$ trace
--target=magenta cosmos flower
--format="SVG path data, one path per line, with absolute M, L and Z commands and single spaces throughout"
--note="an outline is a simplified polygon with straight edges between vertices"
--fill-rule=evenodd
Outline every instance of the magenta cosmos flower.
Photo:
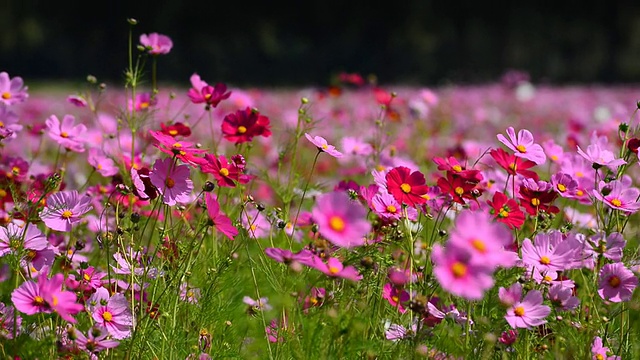
M 109 177 L 114 175 L 118 173 L 119 169 L 114 161 L 109 157 L 102 151 L 96 148 L 91 148 L 89 151 L 88 160 L 89 164 L 100 174 L 105 177 Z
M 17 136 L 17 132 L 21 131 L 23 129 L 23 125 L 19 124 L 19 119 L 18 115 L 14 112 L 8 109 L 8 106 L 0 102 L 0 140 L 3 138 L 14 138 Z
M 106 328 L 98 325 L 91 328 L 86 336 L 80 331 L 74 328 L 73 329 L 73 333 L 75 337 L 75 342 L 79 349 L 86 351 L 90 356 L 91 359 L 98 358 L 96 354 L 107 349 L 116 347 L 120 344 L 117 340 L 107 339 L 109 334 Z
M 75 117 L 71 115 L 64 115 L 62 122 L 54 115 L 52 115 L 46 119 L 45 123 L 48 129 L 48 133 L 49 137 L 68 150 L 75 152 L 84 152 L 86 139 L 85 134 L 87 130 L 86 126 L 83 124 L 74 125 L 75 121 Z
M 168 36 L 156 33 L 152 33 L 148 34 L 142 34 L 140 37 L 140 44 L 146 48 L 151 55 L 168 54 L 172 48 L 173 44 L 171 39 Z
M 640 190 L 623 183 L 619 180 L 615 180 L 608 183 L 601 181 L 597 190 L 593 190 L 594 197 L 603 202 L 611 208 L 629 213 L 634 213 L 640 210 L 640 202 L 637 201 L 640 195 Z
M 225 214 L 220 211 L 220 206 L 215 195 L 208 193 L 205 196 L 205 203 L 207 208 L 207 212 L 211 221 L 212 221 L 214 227 L 224 235 L 230 240 L 234 240 L 234 238 L 238 233 L 237 228 L 233 226 L 232 222 Z
M 149 175 L 152 184 L 157 188 L 159 193 L 163 195 L 163 202 L 169 206 L 173 206 L 177 203 L 186 203 L 190 201 L 190 195 L 194 185 L 190 179 L 190 168 L 186 165 L 180 165 L 174 164 L 173 160 L 169 158 L 156 160 Z
M 532 290 L 527 293 L 523 300 L 515 303 L 507 311 L 505 318 L 512 328 L 530 328 L 541 325 L 547 322 L 545 319 L 551 312 L 551 308 L 543 304 L 543 297 L 541 292 L 537 290 Z
M 63 191 L 49 195 L 46 200 L 46 207 L 40 212 L 40 217 L 47 227 L 54 230 L 67 232 L 71 231 L 73 225 L 81 221 L 83 215 L 92 209 L 91 203 L 91 197 L 87 196 L 80 196 L 77 190 Z
M 336 158 L 342 158 L 343 154 L 336 149 L 335 146 L 328 144 L 326 140 L 322 137 L 318 136 L 312 136 L 305 132 L 305 137 L 314 145 L 317 147 L 320 152 L 325 152 L 329 155 Z
M 432 251 L 431 258 L 434 264 L 434 273 L 442 288 L 452 294 L 471 300 L 480 300 L 484 296 L 484 292 L 493 286 L 494 281 L 492 277 L 493 269 L 485 264 L 473 260 L 473 256 L 471 251 L 449 243 L 446 248 L 439 244 L 435 244 Z
M 221 101 L 230 98 L 231 92 L 227 91 L 227 87 L 224 83 L 219 83 L 214 86 L 209 85 L 205 82 L 201 80 L 200 76 L 194 73 L 190 78 L 192 86 L 188 91 L 187 95 L 194 104 L 205 103 L 207 106 L 216 107 Z
M 515 131 L 513 127 L 508 127 L 506 131 L 508 138 L 501 134 L 497 135 L 498 140 L 510 149 L 515 152 L 515 156 L 517 156 L 534 162 L 539 165 L 544 163 L 546 160 L 546 156 L 542 146 L 534 142 L 533 135 L 529 130 L 521 129 L 516 136 Z
M 613 355 L 609 356 L 610 349 L 608 347 L 604 347 L 603 341 L 601 337 L 597 336 L 594 339 L 591 349 L 592 353 L 592 359 L 597 360 L 618 360 L 622 359 L 618 356 Z
M 362 275 L 359 274 L 355 267 L 351 266 L 344 266 L 341 261 L 335 258 L 331 257 L 325 263 L 319 256 L 314 256 L 312 259 L 312 263 L 310 266 L 322 272 L 331 277 L 338 277 L 343 278 L 354 281 L 358 281 L 362 279 Z
M 362 246 L 365 242 L 365 238 L 371 229 L 371 225 L 367 219 L 367 211 L 361 204 L 351 200 L 345 192 L 335 191 L 319 196 L 312 211 L 312 218 L 318 226 L 319 231 L 321 235 L 335 245 L 342 247 Z
M 11 297 L 14 305 L 17 310 L 26 314 L 31 315 L 42 312 L 46 313 L 57 312 L 64 320 L 74 323 L 77 321 L 71 316 L 83 310 L 83 306 L 76 303 L 77 298 L 74 292 L 68 291 L 63 291 L 62 287 L 64 280 L 64 275 L 59 273 L 48 279 L 46 273 L 42 272 L 38 278 L 38 282 L 26 281 L 19 287 L 12 292 Z
M 632 271 L 626 268 L 623 263 L 619 262 L 617 263 L 604 265 L 601 270 L 599 276 L 599 285 L 598 294 L 604 299 L 611 302 L 622 302 L 630 300 L 634 290 L 638 284 L 638 280 Z
M 28 87 L 24 86 L 23 79 L 19 77 L 10 78 L 7 72 L 0 72 L 0 103 L 3 103 L 7 105 L 13 105 L 25 101 L 28 97 L 28 92 L 27 94 Z
M 400 203 L 413 207 L 417 205 L 425 203 L 427 200 L 425 197 L 429 189 L 423 174 L 419 171 L 412 171 L 408 168 L 401 165 L 390 170 L 385 177 L 385 183 L 387 191 Z
M 117 293 L 111 296 L 106 288 L 102 287 L 97 289 L 95 293 L 87 300 L 87 309 L 91 314 L 96 324 L 105 327 L 111 336 L 116 339 L 123 339 L 129 337 L 131 332 L 131 328 L 133 324 L 133 317 L 129 308 L 127 299 L 123 294 Z

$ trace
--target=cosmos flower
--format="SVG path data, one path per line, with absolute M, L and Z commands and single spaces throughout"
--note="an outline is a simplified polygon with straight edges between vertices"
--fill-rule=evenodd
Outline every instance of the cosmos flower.
M 54 230 L 67 232 L 71 231 L 73 225 L 81 221 L 83 215 L 92 209 L 91 203 L 91 197 L 87 196 L 80 196 L 77 190 L 70 191 L 62 191 L 49 195 L 46 200 L 46 207 L 40 213 L 40 217 L 47 227 Z
M 612 209 L 614 209 L 629 213 L 634 213 L 640 210 L 640 202 L 636 200 L 640 197 L 640 190 L 634 187 L 632 187 L 618 180 L 614 180 L 608 183 L 602 181 L 600 182 L 597 190 L 594 189 L 592 193 L 594 197 L 603 202 Z
M 171 50 L 173 45 L 172 41 L 168 36 L 156 33 L 151 33 L 149 34 L 141 34 L 139 39 L 140 43 L 151 55 L 168 54 Z
M 312 211 L 312 218 L 318 226 L 318 230 L 321 235 L 335 245 L 345 247 L 362 246 L 365 242 L 365 238 L 371 229 L 371 225 L 367 219 L 367 210 L 359 203 L 351 200 L 346 193 L 338 191 L 324 194 L 318 197 L 315 205 Z
M 515 131 L 513 127 L 508 127 L 506 131 L 508 136 L 508 140 L 504 135 L 500 134 L 497 135 L 498 140 L 514 152 L 515 156 L 532 161 L 538 165 L 543 164 L 546 160 L 546 156 L 542 147 L 542 146 L 534 142 L 533 135 L 529 130 L 521 129 L 516 136 Z
M 322 137 L 318 136 L 312 136 L 305 132 L 305 137 L 315 146 L 317 147 L 320 152 L 324 152 L 333 157 L 338 158 L 342 158 L 343 154 L 335 148 L 335 146 L 328 144 L 326 140 Z
M 494 282 L 492 275 L 494 269 L 486 264 L 480 262 L 474 261 L 472 252 L 455 244 L 449 244 L 445 247 L 439 244 L 435 244 L 432 251 L 431 258 L 434 264 L 434 275 L 443 289 L 454 295 L 462 297 L 469 300 L 479 300 L 483 298 L 484 292 L 493 286 Z
M 253 141 L 251 140 L 257 136 L 269 137 L 271 134 L 269 118 L 261 114 L 256 110 L 247 107 L 243 110 L 239 110 L 234 113 L 226 115 L 223 121 L 221 128 L 224 138 L 237 144 Z
M 24 101 L 28 98 L 28 87 L 24 86 L 23 78 L 17 76 L 13 78 L 10 78 L 8 72 L 0 72 L 0 103 L 10 106 Z
M 362 279 L 362 275 L 359 274 L 355 267 L 351 266 L 344 266 L 341 261 L 335 258 L 331 257 L 325 262 L 319 256 L 314 256 L 312 259 L 312 263 L 310 266 L 318 270 L 331 277 L 338 277 L 347 279 L 353 281 L 358 281 Z
M 543 304 L 543 297 L 541 292 L 537 290 L 531 290 L 526 295 L 523 300 L 515 303 L 508 309 L 505 318 L 512 328 L 525 328 L 529 329 L 543 324 L 547 322 L 545 319 L 551 312 L 551 308 Z
M 75 121 L 75 117 L 71 115 L 64 115 L 62 122 L 55 115 L 51 115 L 45 122 L 48 129 L 48 133 L 49 137 L 68 150 L 75 152 L 84 152 L 86 139 L 84 134 L 87 132 L 87 127 L 83 124 L 74 125 Z
M 234 240 L 235 237 L 238 233 L 238 229 L 233 225 L 231 220 L 220 210 L 220 206 L 215 195 L 211 193 L 205 193 L 205 203 L 207 208 L 207 212 L 211 221 L 213 224 L 213 226 L 230 240 Z
M 217 107 L 221 101 L 227 99 L 231 96 L 231 92 L 227 90 L 227 86 L 222 83 L 218 83 L 214 86 L 209 85 L 200 79 L 199 75 L 193 73 L 191 80 L 192 88 L 189 89 L 187 95 L 194 104 L 204 103 L 209 107 Z
M 387 191 L 401 204 L 405 204 L 412 207 L 425 203 L 427 199 L 423 196 L 427 193 L 429 189 L 423 174 L 417 170 L 412 172 L 409 168 L 402 166 L 391 169 L 385 176 Z
M 131 333 L 131 328 L 133 325 L 133 316 L 129 307 L 129 302 L 123 294 L 117 293 L 110 295 L 109 290 L 103 287 L 99 287 L 96 291 L 87 301 L 87 310 L 91 315 L 96 324 L 106 328 L 109 334 L 114 338 L 119 340 L 129 337 Z
M 633 272 L 625 267 L 623 263 L 619 262 L 618 263 L 608 264 L 604 265 L 600 271 L 599 276 L 599 286 L 598 293 L 602 299 L 612 302 L 620 302 L 629 301 L 631 298 L 634 290 L 638 284 L 638 279 Z
M 174 164 L 173 160 L 169 158 L 156 160 L 149 175 L 151 182 L 157 189 L 160 194 L 163 195 L 163 202 L 171 207 L 179 203 L 186 203 L 190 201 L 190 195 L 193 188 L 193 183 L 190 178 L 190 168 L 186 165 L 178 165 Z

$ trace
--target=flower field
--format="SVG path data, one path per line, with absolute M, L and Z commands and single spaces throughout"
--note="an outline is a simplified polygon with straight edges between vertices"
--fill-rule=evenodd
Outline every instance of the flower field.
M 493 84 L 422 87 L 383 85 L 356 74 L 341 74 L 333 85 L 293 89 L 239 88 L 194 75 L 170 85 L 155 81 L 174 43 L 167 36 L 155 33 L 138 35 L 122 84 L 106 84 L 90 75 L 84 85 L 67 92 L 40 89 L 8 69 L 0 69 L 0 353 L 7 359 L 207 359 L 212 358 L 299 359 L 538 359 L 640 359 L 638 280 L 640 269 L 638 242 L 640 199 L 638 149 L 640 145 L 639 86 L 554 86 L 531 83 L 525 73 L 509 72 Z

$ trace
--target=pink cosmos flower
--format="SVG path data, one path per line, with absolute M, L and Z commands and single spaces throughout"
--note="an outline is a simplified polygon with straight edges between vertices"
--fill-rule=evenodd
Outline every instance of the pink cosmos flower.
M 614 180 L 608 183 L 601 181 L 600 182 L 597 190 L 594 189 L 592 193 L 594 197 L 603 202 L 611 208 L 629 213 L 634 213 L 640 210 L 640 202 L 637 201 L 640 195 L 640 190 L 623 183 L 619 180 Z
M 193 183 L 190 179 L 190 168 L 186 165 L 175 165 L 173 160 L 169 158 L 156 160 L 149 175 L 151 182 L 157 189 L 160 194 L 163 195 L 163 202 L 171 207 L 179 203 L 187 203 L 191 200 L 190 195 L 193 188 Z
M 551 312 L 551 308 L 543 304 L 543 297 L 541 292 L 537 290 L 531 290 L 526 295 L 523 300 L 515 303 L 507 311 L 505 318 L 512 328 L 525 328 L 529 329 L 543 324 L 547 322 L 545 319 Z
M 74 106 L 82 108 L 87 106 L 88 104 L 86 100 L 83 96 L 79 95 L 69 95 L 67 98 L 67 102 L 68 102 L 74 105 Z
M 583 246 L 576 243 L 572 238 L 562 241 L 562 234 L 558 231 L 553 231 L 549 233 L 540 233 L 535 236 L 535 245 L 527 237 L 522 244 L 522 260 L 525 265 L 531 268 L 535 268 L 543 272 L 548 270 L 559 271 L 570 269 L 576 265 L 577 252 L 581 250 Z
M 413 324 L 410 328 L 405 328 L 404 326 L 396 324 L 389 324 L 387 329 L 385 331 L 385 337 L 387 340 L 396 341 L 413 337 L 417 331 L 417 324 Z
M 276 261 L 277 261 L 288 265 L 295 261 L 302 263 L 310 267 L 313 261 L 312 259 L 314 255 L 310 250 L 304 249 L 296 253 L 292 253 L 291 251 L 285 249 L 275 248 L 265 248 L 265 254 Z
M 559 310 L 565 311 L 572 310 L 578 307 L 580 300 L 575 296 L 573 296 L 572 288 L 566 287 L 560 284 L 557 284 L 550 287 L 548 294 L 549 299 L 554 306 Z
M 98 358 L 96 354 L 105 350 L 119 346 L 119 341 L 108 339 L 109 334 L 106 328 L 98 325 L 91 328 L 88 332 L 86 337 L 81 331 L 73 328 L 73 334 L 75 338 L 75 342 L 79 349 L 84 350 L 89 355 L 91 359 Z
M 113 160 L 105 154 L 100 150 L 92 147 L 89 151 L 88 160 L 89 164 L 100 174 L 105 177 L 110 177 L 118 173 L 119 169 Z
M 619 356 L 614 356 L 616 355 L 608 356 L 610 350 L 608 347 L 604 347 L 602 338 L 597 335 L 594 339 L 591 349 L 592 353 L 592 360 L 619 360 L 622 358 Z
M 268 311 L 272 309 L 272 307 L 268 302 L 268 298 L 266 297 L 262 297 L 256 300 L 255 300 L 248 296 L 244 296 L 243 299 L 243 303 L 249 305 L 251 310 L 256 312 L 259 311 Z
M 365 242 L 365 238 L 371 229 L 371 225 L 367 219 L 367 210 L 359 203 L 351 200 L 346 193 L 338 191 L 324 194 L 318 197 L 315 205 L 312 211 L 312 218 L 318 226 L 320 234 L 336 246 L 347 247 L 362 246 Z
M 23 129 L 23 125 L 19 124 L 19 120 L 18 115 L 14 112 L 8 109 L 7 105 L 1 102 L 0 103 L 0 140 L 4 138 L 7 139 L 11 139 L 16 137 L 18 132 Z
M 325 152 L 331 156 L 337 158 L 342 158 L 343 154 L 336 149 L 334 145 L 329 145 L 326 140 L 322 137 L 318 136 L 312 136 L 305 132 L 305 137 L 314 145 L 317 147 L 320 152 Z
M 114 338 L 119 340 L 129 337 L 131 333 L 131 328 L 133 325 L 133 317 L 128 305 L 128 301 L 123 294 L 117 293 L 111 296 L 106 288 L 102 287 L 97 289 L 95 293 L 87 300 L 87 310 L 91 315 L 96 324 L 106 328 L 109 334 Z
M 582 150 L 578 145 L 577 148 L 577 153 L 590 162 L 602 166 L 606 166 L 615 171 L 619 165 L 627 164 L 625 160 L 620 158 L 616 158 L 613 152 L 609 150 L 604 148 L 600 144 L 596 143 L 588 145 L 586 152 Z
M 480 263 L 492 268 L 497 266 L 508 267 L 514 266 L 519 256 L 514 252 L 505 250 L 505 248 L 513 243 L 513 237 L 511 232 L 502 224 L 493 221 L 490 215 L 482 211 L 473 211 L 467 210 L 459 213 L 451 230 L 449 242 L 454 245 L 467 250 L 472 254 L 472 261 Z
M 207 208 L 207 212 L 213 224 L 213 226 L 230 240 L 234 240 L 235 237 L 238 233 L 237 227 L 233 226 L 232 222 L 225 214 L 220 211 L 220 206 L 215 195 L 211 193 L 207 193 L 205 196 L 205 203 Z
M 353 281 L 358 281 L 362 279 L 362 275 L 359 274 L 355 267 L 351 266 L 344 266 L 341 261 L 335 258 L 331 257 L 325 262 L 318 256 L 314 256 L 312 259 L 312 263 L 310 266 L 322 272 L 331 277 L 338 277 L 347 279 Z
M 10 253 L 17 255 L 19 255 L 25 250 L 30 250 L 37 251 L 44 250 L 48 245 L 47 239 L 41 231 L 33 224 L 29 224 L 25 227 L 12 223 L 10 223 L 5 227 L 0 226 L 0 257 L 4 256 Z
M 498 140 L 514 152 L 516 156 L 532 161 L 539 165 L 544 163 L 546 160 L 546 156 L 542 146 L 534 142 L 533 135 L 529 130 L 521 129 L 516 136 L 515 131 L 513 127 L 508 127 L 506 131 L 509 138 L 507 139 L 504 135 L 500 134 L 497 135 Z
M 605 232 L 600 232 L 588 238 L 588 242 L 591 247 L 593 256 L 602 255 L 606 258 L 615 262 L 620 262 L 622 259 L 623 253 L 626 243 L 626 241 L 621 233 L 615 232 L 605 237 Z
M 377 193 L 371 200 L 372 210 L 382 218 L 390 220 L 398 220 L 404 217 L 402 206 L 396 200 L 390 193 Z M 417 219 L 417 210 L 411 206 L 406 209 L 408 219 L 414 221 Z
M 201 292 L 199 288 L 192 287 L 192 286 L 185 282 L 181 284 L 180 289 L 180 299 L 183 301 L 193 304 L 197 304 L 200 298 L 201 294 Z
M 638 284 L 638 279 L 633 272 L 625 267 L 623 263 L 619 262 L 618 263 L 608 264 L 604 265 L 600 271 L 599 278 L 599 285 L 598 294 L 604 299 L 611 302 L 620 302 L 629 301 L 631 298 L 634 290 Z
M 46 207 L 40 213 L 40 217 L 47 227 L 54 230 L 67 232 L 71 231 L 73 225 L 81 221 L 83 215 L 92 209 L 91 203 L 91 197 L 87 196 L 80 196 L 77 190 L 70 191 L 62 191 L 49 195 L 46 200 Z
M 507 307 L 511 307 L 522 299 L 522 286 L 520 283 L 516 282 L 508 288 L 500 287 L 498 293 L 500 302 Z
M 253 208 L 244 212 L 241 218 L 243 226 L 246 228 L 249 234 L 253 238 L 260 238 L 269 236 L 269 233 L 271 229 L 271 224 L 264 214 L 255 208 Z
M 446 248 L 439 244 L 435 244 L 432 251 L 431 258 L 434 264 L 434 274 L 443 289 L 454 295 L 462 297 L 470 300 L 480 300 L 484 296 L 484 292 L 493 286 L 494 282 L 492 277 L 493 269 L 486 264 L 480 263 L 473 260 L 473 256 L 471 251 L 454 244 L 448 244 Z
M 401 313 L 406 313 L 406 308 L 402 305 L 410 300 L 410 295 L 406 290 L 400 289 L 394 286 L 390 283 L 386 283 L 383 288 L 382 294 L 382 298 L 388 301 L 391 306 L 395 308 Z
M 551 177 L 550 181 L 553 188 L 561 197 L 570 198 L 574 197 L 578 188 L 578 182 L 571 175 L 560 172 L 558 172 Z
M 56 312 L 65 320 L 72 323 L 77 321 L 71 316 L 83 310 L 83 306 L 76 303 L 77 296 L 72 292 L 62 290 L 62 285 L 64 281 L 64 275 L 59 273 L 55 275 L 50 279 L 47 278 L 46 272 L 41 272 L 36 283 L 30 280 L 23 283 L 11 293 L 12 302 L 17 310 L 26 314 L 31 315 L 42 312 L 47 313 Z
M 195 144 L 191 142 L 182 140 L 178 140 L 172 136 L 167 135 L 160 131 L 149 130 L 149 134 L 154 138 L 154 146 L 164 153 L 171 155 L 190 165 L 199 165 L 203 162 L 202 158 L 195 156 L 206 152 L 206 150 L 197 148 Z
M 173 44 L 171 39 L 168 36 L 156 33 L 152 33 L 148 34 L 142 34 L 140 37 L 140 44 L 146 48 L 149 54 L 154 55 L 164 54 L 168 54 L 172 48 Z
M 28 98 L 28 92 L 27 94 L 28 87 L 24 86 L 23 78 L 17 76 L 11 79 L 7 72 L 0 72 L 0 103 L 2 103 L 10 106 L 24 101 Z
M 48 129 L 48 135 L 60 145 L 70 151 L 79 152 L 84 152 L 86 139 L 84 135 L 87 131 L 86 125 L 82 124 L 74 125 L 75 121 L 75 117 L 71 115 L 65 115 L 61 123 L 57 116 L 51 115 L 45 122 Z
M 153 98 L 150 92 L 146 92 L 142 93 L 137 93 L 134 100 L 129 99 L 128 103 L 128 107 L 129 111 L 146 111 L 151 107 L 157 105 L 157 99 Z

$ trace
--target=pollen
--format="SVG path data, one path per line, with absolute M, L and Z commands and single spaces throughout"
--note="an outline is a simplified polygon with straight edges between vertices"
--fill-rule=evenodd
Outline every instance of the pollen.
M 516 146 L 516 149 L 521 153 L 526 153 L 527 151 L 526 147 L 524 145 L 520 144 L 521 145 Z
M 551 158 L 552 161 L 558 161 L 559 159 L 557 155 L 552 155 Z
M 340 269 L 336 267 L 330 266 L 328 269 L 331 274 L 336 274 L 340 272 Z
M 84 273 L 83 277 L 85 281 L 89 281 L 91 280 L 91 276 L 87 273 Z
M 397 212 L 397 208 L 393 205 L 388 205 L 386 208 L 387 212 L 391 213 L 395 213 Z
M 525 315 L 525 309 L 521 306 L 519 306 L 514 309 L 514 314 L 519 317 L 521 317 Z
M 508 210 L 503 207 L 504 208 L 501 208 L 499 213 L 499 217 L 504 218 L 508 217 L 509 215 L 509 214 Z
M 37 295 L 38 296 L 35 296 L 33 301 L 35 305 L 40 306 L 44 305 L 45 302 L 43 298 L 42 297 Z
M 63 131 L 63 132 L 60 133 L 60 136 L 63 138 L 68 138 L 69 136 L 69 134 L 68 133 Z
M 608 280 L 609 285 L 614 288 L 616 288 L 621 285 L 621 281 L 619 277 L 614 275 L 615 276 L 611 276 Z
M 514 163 L 510 163 L 509 165 L 509 169 L 511 169 L 513 171 L 517 171 L 517 166 L 515 162 Z
M 410 184 L 404 183 L 400 185 L 401 190 L 405 193 L 410 193 L 411 191 L 411 186 L 409 185 Z
M 5 190 L 1 189 L 0 190 L 0 198 L 3 198 L 7 196 L 7 192 Z
M 558 183 L 557 188 L 560 192 L 565 192 L 567 189 L 565 185 L 563 184 L 559 184 Z
M 551 276 L 547 275 L 545 275 L 543 279 L 544 281 L 549 283 L 553 280 Z
M 345 229 L 346 225 L 342 217 L 334 215 L 330 217 L 329 222 L 329 227 L 333 230 L 339 232 L 343 231 Z
M 328 149 L 328 145 L 326 144 L 324 144 L 321 146 L 322 150 L 327 150 Z
M 468 270 L 466 265 L 458 261 L 455 261 L 451 266 L 451 271 L 452 273 L 455 278 L 461 278 L 465 276 Z
M 575 173 L 575 176 L 578 177 L 584 177 L 584 173 L 580 171 L 579 171 Z
M 610 201 L 612 205 L 617 206 L 615 207 L 620 207 L 622 204 L 621 200 L 617 199 L 619 198 L 615 198 Z
M 8 100 L 12 98 L 12 96 L 10 92 L 3 92 L 1 96 L 3 100 Z
M 52 296 L 52 306 L 57 306 L 59 302 L 58 297 L 56 296 Z
M 225 177 L 228 176 L 229 176 L 229 170 L 226 168 L 222 168 L 219 170 L 219 174 Z
M 175 149 L 183 148 L 182 147 L 183 145 L 181 143 L 177 142 L 175 143 L 171 146 Z
M 584 194 L 583 190 L 578 189 L 576 192 L 576 195 L 579 196 L 583 196 Z
M 454 172 L 460 172 L 462 171 L 462 167 L 459 165 L 454 165 L 452 168 Z
M 102 315 L 103 319 L 108 322 L 112 321 L 113 317 L 113 315 L 108 311 L 104 311 Z
M 62 218 L 67 219 L 71 218 L 73 215 L 73 214 L 70 210 L 66 210 L 61 214 Z
M 239 126 L 237 129 L 238 133 L 242 134 L 246 133 L 247 129 L 245 126 Z
M 551 262 L 549 258 L 550 257 L 544 256 L 542 256 L 539 261 L 543 265 L 549 265 Z
M 391 300 L 396 303 L 400 300 L 399 299 L 397 295 L 396 297 L 395 295 L 391 297 Z
M 174 129 L 170 130 L 169 129 L 169 134 L 173 136 L 174 136 L 178 134 L 178 131 Z
M 540 200 L 537 198 L 532 198 L 531 201 L 531 205 L 536 206 L 536 207 L 540 205 Z
M 150 104 L 147 102 L 143 102 L 140 104 L 140 108 L 142 109 L 146 109 L 148 108 Z
M 205 100 L 209 100 L 212 96 L 212 94 L 205 94 L 204 96 Z
M 460 196 L 464 194 L 464 189 L 461 187 L 457 187 L 454 189 L 455 195 L 456 193 L 459 197 Z
M 173 188 L 175 185 L 175 180 L 171 179 L 173 178 L 168 177 L 165 181 L 165 184 L 168 189 Z
M 473 248 L 482 253 L 485 253 L 486 251 L 486 244 L 481 239 L 477 239 L 477 238 L 472 240 L 471 244 Z

